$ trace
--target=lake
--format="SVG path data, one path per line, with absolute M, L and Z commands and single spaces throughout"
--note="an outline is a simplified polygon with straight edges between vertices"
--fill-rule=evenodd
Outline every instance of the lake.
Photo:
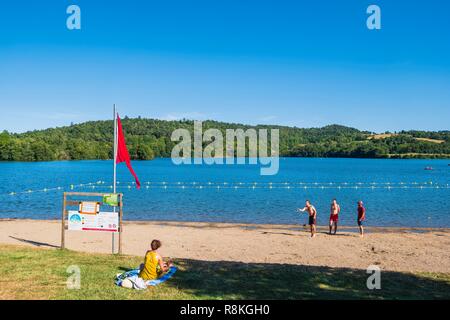
M 367 225 L 381 226 L 436 227 L 450 227 L 450 171 L 449 160 L 334 159 L 310 158 L 280 158 L 280 172 L 274 176 L 260 176 L 260 167 L 256 165 L 173 165 L 170 159 L 159 159 L 132 163 L 142 183 L 142 190 L 136 190 L 132 183 L 133 179 L 123 163 L 118 168 L 118 191 L 125 194 L 125 220 L 165 220 L 285 224 L 306 223 L 307 217 L 296 212 L 296 207 L 303 207 L 305 200 L 309 198 L 318 211 L 318 225 L 328 224 L 330 201 L 336 197 L 341 206 L 340 225 L 356 225 L 356 202 L 360 199 L 364 201 L 367 211 Z M 0 162 L 0 218 L 60 219 L 63 191 L 111 192 L 112 174 L 112 161 L 61 161 L 32 163 L 10 162 Z M 431 166 L 434 170 L 423 170 Z

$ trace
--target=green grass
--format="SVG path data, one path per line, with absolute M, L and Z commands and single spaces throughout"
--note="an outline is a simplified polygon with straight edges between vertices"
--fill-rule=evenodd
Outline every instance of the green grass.
M 382 271 L 382 289 L 374 291 L 366 289 L 366 280 L 368 276 L 365 271 L 356 269 L 274 264 L 249 264 L 219 261 L 214 262 L 180 259 L 173 259 L 180 269 L 171 280 L 159 286 L 150 288 L 144 291 L 136 291 L 115 286 L 113 278 L 116 274 L 137 266 L 142 262 L 142 257 L 79 253 L 67 250 L 47 249 L 1 245 L 0 250 L 0 269 L 2 276 L 0 282 L 0 299 L 450 299 L 450 274 L 423 273 L 417 274 Z M 81 290 L 69 290 L 65 284 L 69 274 L 65 271 L 73 264 L 81 268 Z

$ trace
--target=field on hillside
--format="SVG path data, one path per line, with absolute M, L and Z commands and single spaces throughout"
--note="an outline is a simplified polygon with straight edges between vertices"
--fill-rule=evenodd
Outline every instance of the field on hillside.
M 389 138 L 393 137 L 397 137 L 401 135 L 398 134 L 388 133 L 384 134 L 377 134 L 369 135 L 367 139 L 370 140 L 374 139 L 375 140 L 380 140 Z M 439 139 L 426 138 L 414 137 L 415 140 L 420 141 L 433 143 L 440 144 L 445 143 L 445 140 Z

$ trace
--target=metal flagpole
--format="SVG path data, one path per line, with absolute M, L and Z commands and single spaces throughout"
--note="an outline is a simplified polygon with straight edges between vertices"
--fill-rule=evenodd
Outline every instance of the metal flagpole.
M 116 178 L 117 174 L 117 163 L 116 165 L 117 159 L 117 117 L 116 106 L 114 103 L 113 107 L 113 111 L 114 115 L 113 114 L 114 128 L 114 152 L 113 163 L 114 161 L 113 168 L 113 193 L 116 194 L 116 186 L 117 182 Z M 113 232 L 112 235 L 112 254 L 116 253 L 115 252 L 115 232 Z M 116 213 L 116 208 L 114 205 L 113 210 L 113 212 Z

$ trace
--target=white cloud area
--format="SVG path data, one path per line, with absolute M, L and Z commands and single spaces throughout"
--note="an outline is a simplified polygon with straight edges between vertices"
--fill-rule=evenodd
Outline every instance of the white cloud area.
M 171 112 L 162 117 L 159 118 L 162 120 L 173 121 L 185 119 L 194 120 L 207 120 L 207 116 L 205 114 L 198 112 Z
M 268 122 L 275 121 L 278 117 L 274 115 L 266 115 L 268 116 L 264 116 L 256 119 L 257 121 L 264 122 Z
M 93 120 L 105 120 L 104 115 L 97 115 L 78 112 L 60 112 L 34 111 L 20 112 L 20 110 L 5 110 L 5 119 L 0 119 L 0 131 L 5 130 L 16 133 L 58 127 L 67 126 L 75 122 L 75 124 Z M 8 119 L 15 119 L 15 122 L 8 121 Z M 20 123 L 20 127 L 18 127 L 18 123 Z M 111 117 L 112 119 L 112 112 Z
M 45 115 L 39 114 L 33 115 L 34 117 L 39 118 L 43 118 L 53 120 L 67 120 L 74 121 L 82 118 L 84 116 L 83 115 L 75 113 L 50 113 L 48 114 L 43 114 Z

